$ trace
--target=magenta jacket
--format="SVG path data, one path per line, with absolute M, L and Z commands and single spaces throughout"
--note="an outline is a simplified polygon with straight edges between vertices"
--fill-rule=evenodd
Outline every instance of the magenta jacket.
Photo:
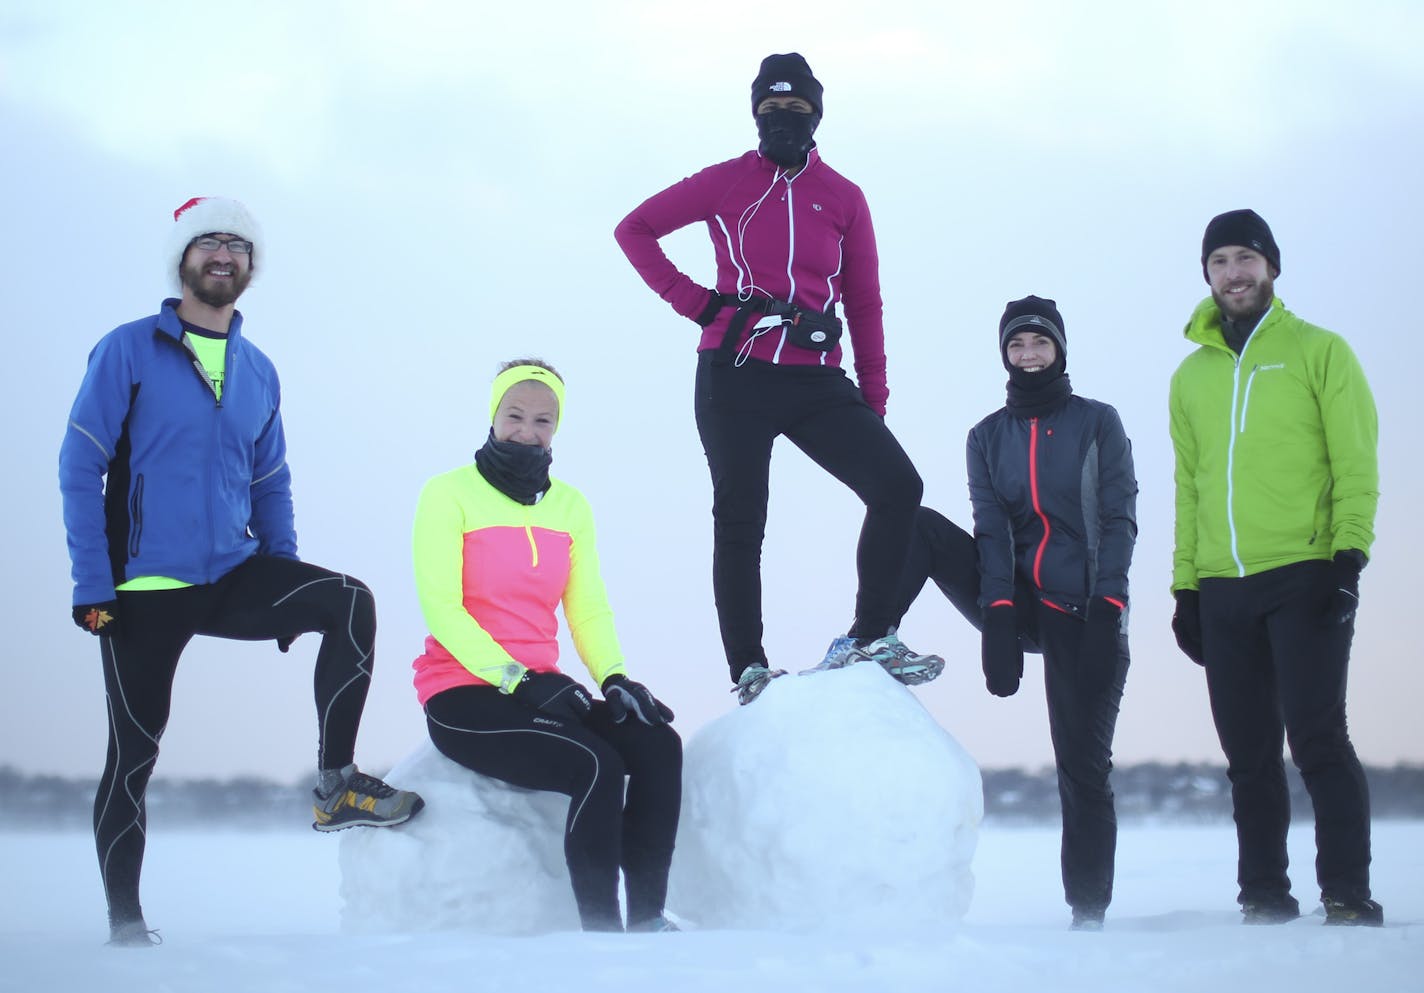
M 708 304 L 710 291 L 676 268 L 660 247 L 658 239 L 693 222 L 705 222 L 713 244 L 717 263 L 716 291 L 745 299 L 753 294 L 788 301 L 809 310 L 825 311 L 831 303 L 841 303 L 854 355 L 854 368 L 866 403 L 883 416 L 888 396 L 877 250 L 869 209 L 861 190 L 823 162 L 813 147 L 804 168 L 794 178 L 755 151 L 709 167 L 649 198 L 621 221 L 615 230 L 616 240 L 644 281 L 681 315 L 695 320 Z M 739 341 L 739 356 L 782 365 L 840 364 L 842 349 L 820 353 L 793 346 L 779 327 L 760 333 L 746 350 Z M 717 349 L 736 309 L 725 306 L 704 330 L 697 350 Z

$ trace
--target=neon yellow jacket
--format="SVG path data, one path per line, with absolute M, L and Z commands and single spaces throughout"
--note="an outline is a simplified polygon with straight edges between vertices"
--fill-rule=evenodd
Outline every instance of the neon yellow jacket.
M 1378 499 L 1377 411 L 1360 363 L 1342 337 L 1297 318 L 1276 299 L 1237 357 L 1225 343 L 1217 304 L 1210 297 L 1198 305 L 1185 329 L 1186 338 L 1201 346 L 1183 361 L 1170 381 L 1170 431 L 1175 451 L 1176 511 L 1173 589 L 1195 589 L 1203 577 L 1242 577 L 1301 561 L 1330 559 L 1337 550 L 1354 549 L 1369 554 Z
M 431 633 L 420 656 L 413 661 L 419 703 L 452 686 L 491 684 L 509 689 L 529 670 L 558 671 L 557 608 L 561 603 L 576 649 L 598 686 L 611 674 L 626 672 L 600 570 L 590 506 L 580 492 L 557 479 L 537 504 L 523 505 L 491 486 L 472 463 L 428 480 L 420 495 L 414 525 L 413 546 L 416 586 L 423 614 Z

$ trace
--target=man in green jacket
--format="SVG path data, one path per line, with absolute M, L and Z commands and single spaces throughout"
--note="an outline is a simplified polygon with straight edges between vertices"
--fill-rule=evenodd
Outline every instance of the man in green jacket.
M 1234 210 L 1211 219 L 1204 236 L 1201 260 L 1212 295 L 1196 308 L 1184 333 L 1198 348 L 1181 363 L 1170 383 L 1170 424 L 1175 453 L 1176 511 L 1173 589 L 1177 604 L 1172 626 L 1182 651 L 1205 669 L 1213 717 L 1228 764 L 1239 849 L 1239 900 L 1246 923 L 1277 923 L 1300 916 L 1287 874 L 1287 832 L 1291 809 L 1281 753 L 1286 740 L 1312 800 L 1316 820 L 1317 874 L 1328 924 L 1382 925 L 1383 913 L 1369 891 L 1370 821 L 1367 785 L 1346 728 L 1346 680 L 1361 573 L 1370 552 L 1378 497 L 1377 412 L 1360 364 L 1342 337 L 1296 318 L 1273 293 L 1281 255 L 1267 223 L 1252 210 Z

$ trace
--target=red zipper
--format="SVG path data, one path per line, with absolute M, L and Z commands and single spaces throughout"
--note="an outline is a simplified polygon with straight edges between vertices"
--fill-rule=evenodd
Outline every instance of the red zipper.
M 1032 505 L 1043 526 L 1043 535 L 1035 555 L 1033 571 L 1033 579 L 1036 587 L 1042 590 L 1041 571 L 1041 564 L 1051 532 L 1051 527 L 1048 519 L 1041 509 L 1039 495 L 1037 465 L 1038 428 L 1038 418 L 1034 417 L 1030 421 L 1031 430 L 1029 455 L 1030 485 Z

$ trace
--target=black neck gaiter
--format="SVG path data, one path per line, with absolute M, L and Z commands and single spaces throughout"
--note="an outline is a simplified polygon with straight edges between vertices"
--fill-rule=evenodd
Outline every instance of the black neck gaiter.
M 813 113 L 805 113 L 782 108 L 755 115 L 762 154 L 778 166 L 789 169 L 803 165 L 813 144 L 813 135 L 820 117 Z
M 1015 368 L 1010 369 L 1010 377 L 1007 387 L 1006 408 L 1012 416 L 1026 419 L 1047 416 L 1065 405 L 1072 392 L 1070 379 L 1066 372 L 1059 371 L 1055 376 L 1054 367 L 1062 368 L 1056 360 L 1054 365 L 1041 372 L 1027 373 Z
M 522 504 L 533 505 L 551 485 L 548 471 L 552 461 L 552 450 L 540 446 L 496 441 L 492 430 L 483 446 L 475 452 L 475 460 L 478 471 L 490 484 L 510 498 Z

